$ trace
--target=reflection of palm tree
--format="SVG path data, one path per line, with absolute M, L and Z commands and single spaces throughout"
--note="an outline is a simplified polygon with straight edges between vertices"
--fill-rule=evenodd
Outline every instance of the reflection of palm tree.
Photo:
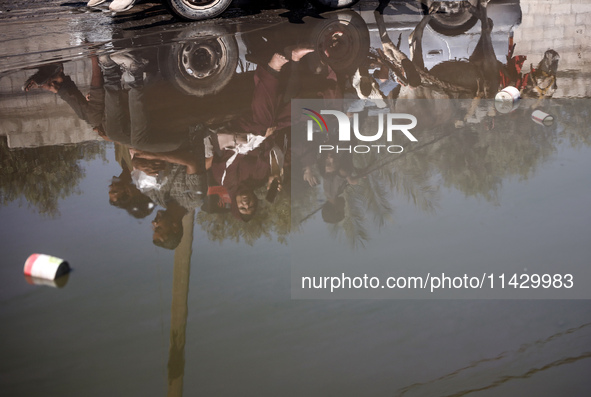
M 439 190 L 438 186 L 433 186 L 432 181 L 432 167 L 425 153 L 419 153 L 417 152 L 405 158 L 396 164 L 397 170 L 390 169 L 385 172 L 389 172 L 388 178 L 393 188 L 420 209 L 429 213 L 433 213 L 437 207 L 437 203 L 439 199 Z
M 342 229 L 345 234 L 347 240 L 352 247 L 355 248 L 359 245 L 364 246 L 369 239 L 367 231 L 364 225 L 365 216 L 364 215 L 365 210 L 363 196 L 360 191 L 364 188 L 360 186 L 352 186 L 350 185 L 345 188 L 343 194 L 346 204 L 345 217 L 342 222 Z
M 49 146 L 11 150 L 8 146 L 7 138 L 0 138 L 0 205 L 7 205 L 12 202 L 23 199 L 40 214 L 52 217 L 59 215 L 58 203 L 60 199 L 64 199 L 74 194 L 81 194 L 78 185 L 85 176 L 85 170 L 80 161 L 84 159 L 89 160 L 96 158 L 106 159 L 106 145 L 97 142 L 81 144 L 74 146 Z
M 387 221 L 391 220 L 391 216 L 393 212 L 393 209 L 389 201 L 389 191 L 388 191 L 385 183 L 379 178 L 378 174 L 373 174 L 373 173 L 367 176 L 367 182 L 368 188 L 364 190 L 364 197 L 368 211 L 374 215 L 374 219 L 381 229 Z
M 556 149 L 556 137 L 552 129 L 540 128 L 529 120 L 529 109 L 525 108 L 524 112 L 517 112 L 509 117 L 495 119 L 495 131 L 486 131 L 479 127 L 474 128 L 470 126 L 457 131 L 441 144 L 432 155 L 436 166 L 440 171 L 445 186 L 455 188 L 462 192 L 468 197 L 482 197 L 493 203 L 498 203 L 498 196 L 503 181 L 511 177 L 517 177 L 522 180 L 527 180 L 533 174 L 540 164 L 547 160 Z
M 364 244 L 370 239 L 365 224 L 366 214 L 373 215 L 373 220 L 379 228 L 383 227 L 388 221 L 392 221 L 394 209 L 391 203 L 392 195 L 392 190 L 403 195 L 423 211 L 431 212 L 435 210 L 439 197 L 438 188 L 432 185 L 431 170 L 429 164 L 420 154 L 416 153 L 396 163 L 388 162 L 383 166 L 367 174 L 357 186 L 347 186 L 344 192 L 346 204 L 346 216 L 342 223 L 342 227 L 349 244 L 353 247 Z M 368 162 L 369 156 L 357 163 L 364 163 L 369 170 L 375 165 Z
M 559 122 L 557 129 L 559 138 L 566 138 L 570 143 L 571 147 L 575 148 L 583 145 L 587 146 L 591 146 L 591 132 L 589 128 L 590 114 L 588 107 L 582 106 L 574 107 L 567 103 L 560 106 L 555 113 Z
M 300 225 L 304 223 L 308 219 L 321 210 L 321 205 L 319 205 L 320 197 L 319 188 L 313 187 L 306 183 L 305 183 L 292 189 L 292 204 L 290 209 L 292 222 L 294 231 L 299 230 Z

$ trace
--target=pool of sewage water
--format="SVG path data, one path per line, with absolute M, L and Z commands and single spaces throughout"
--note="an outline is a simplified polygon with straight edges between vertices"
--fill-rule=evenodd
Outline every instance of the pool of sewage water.
M 362 2 L 350 9 L 327 13 L 240 15 L 199 23 L 155 23 L 129 27 L 128 17 L 114 18 L 102 13 L 76 14 L 67 19 L 69 29 L 55 34 L 52 51 L 6 55 L 0 77 L 0 251 L 1 391 L 8 396 L 118 395 L 309 396 L 461 396 L 589 396 L 591 360 L 590 245 L 591 150 L 587 26 L 591 10 L 580 2 L 492 1 L 486 5 L 434 6 L 432 2 Z M 68 260 L 71 272 L 54 280 L 25 277 L 22 267 L 33 252 Z M 520 92 L 508 102 L 495 100 L 498 91 L 513 86 Z

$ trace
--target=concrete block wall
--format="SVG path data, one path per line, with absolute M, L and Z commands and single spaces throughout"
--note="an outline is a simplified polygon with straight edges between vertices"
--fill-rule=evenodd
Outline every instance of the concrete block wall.
M 88 124 L 79 119 L 71 108 L 55 94 L 41 91 L 22 92 L 22 87 L 27 78 L 35 73 L 36 69 L 19 71 L 0 77 L 0 136 L 7 136 L 9 147 L 13 148 L 63 144 L 80 142 L 99 139 L 97 135 Z M 64 63 L 64 72 L 72 78 L 82 93 L 87 93 L 89 88 L 91 75 L 91 66 L 88 60 Z
M 41 91 L 23 92 L 22 87 L 27 78 L 35 73 L 37 69 L 27 69 L 0 75 L 0 136 L 8 136 L 9 147 L 25 147 L 73 143 L 97 139 L 97 134 L 83 121 L 79 119 L 71 108 L 55 94 Z M 14 70 L 24 66 L 46 61 L 50 55 L 59 58 L 72 59 L 79 55 L 83 39 L 93 43 L 109 41 L 111 16 L 101 13 L 69 14 L 65 17 L 52 19 L 51 23 L 44 24 L 42 15 L 38 18 L 21 18 L 2 20 L 3 27 L 0 33 L 0 39 L 3 43 L 0 52 L 3 61 L 1 70 Z M 91 78 L 91 66 L 88 59 L 81 59 L 74 62 L 64 63 L 64 73 L 70 76 L 84 95 L 88 92 Z M 43 0 L 23 6 L 15 2 L 16 7 L 10 7 L 25 14 L 38 7 L 46 8 L 50 13 L 49 19 L 61 6 L 60 2 Z M 35 32 L 35 36 L 23 40 L 23 33 L 29 30 Z
M 520 0 L 523 16 L 521 25 L 515 27 L 514 41 L 517 45 L 515 54 L 527 55 L 526 70 L 529 70 L 529 64 L 537 65 L 546 50 L 554 48 L 560 55 L 559 71 L 557 81 L 558 89 L 553 97 L 580 97 L 591 96 L 591 72 L 587 72 L 591 59 L 591 0 Z

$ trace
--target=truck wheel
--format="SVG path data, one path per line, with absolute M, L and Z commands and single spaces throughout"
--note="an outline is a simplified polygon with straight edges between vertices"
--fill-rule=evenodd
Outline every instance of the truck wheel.
M 225 11 L 233 0 L 166 0 L 168 7 L 174 14 L 182 19 L 189 20 L 201 20 L 216 17 Z
M 470 12 L 470 5 L 471 1 L 466 0 L 462 1 L 436 1 L 428 0 L 423 3 L 423 11 L 426 15 L 430 6 L 436 3 L 440 3 L 440 9 L 434 15 L 429 24 L 432 29 L 438 33 L 449 36 L 454 36 L 463 34 L 474 26 L 479 19 Z
M 311 0 L 317 7 L 326 10 L 333 9 L 339 9 L 349 7 L 357 3 L 360 0 Z
M 336 72 L 346 73 L 353 72 L 357 69 L 360 64 L 366 61 L 369 53 L 370 43 L 369 31 L 365 22 L 359 14 L 351 11 L 341 11 L 339 12 L 326 14 L 324 19 L 314 28 L 312 35 L 312 40 L 315 45 L 316 53 L 324 63 L 328 64 Z
M 231 80 L 236 70 L 239 56 L 239 50 L 235 37 L 227 32 L 223 27 L 215 26 L 195 30 L 183 31 L 179 36 L 176 42 L 170 45 L 160 53 L 160 66 L 163 76 L 170 81 L 182 92 L 186 94 L 200 97 L 221 91 Z

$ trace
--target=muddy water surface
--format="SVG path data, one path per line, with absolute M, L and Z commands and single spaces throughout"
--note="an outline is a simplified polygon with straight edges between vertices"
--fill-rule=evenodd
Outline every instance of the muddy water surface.
M 391 2 L 380 16 L 377 2 L 362 2 L 353 9 L 323 14 L 270 7 L 260 10 L 233 7 L 219 20 L 191 23 L 176 22 L 160 4 L 142 3 L 135 11 L 114 17 L 70 4 L 47 3 L 35 16 L 34 7 L 3 10 L 0 88 L 0 238 L 1 390 L 8 396 L 294 395 L 515 396 L 590 395 L 591 320 L 589 299 L 468 299 L 293 299 L 292 260 L 299 271 L 319 269 L 332 276 L 342 261 L 354 259 L 358 271 L 412 272 L 425 266 L 455 264 L 462 270 L 497 272 L 510 265 L 526 273 L 583 269 L 591 257 L 588 241 L 591 219 L 588 212 L 590 151 L 585 16 L 591 12 L 574 0 L 558 10 L 545 1 L 493 2 L 485 10 L 425 18 L 425 7 L 415 2 Z M 290 100 L 296 97 L 348 105 L 341 111 L 361 114 L 362 133 L 375 133 L 377 115 L 385 109 L 418 115 L 418 145 L 399 140 L 407 152 L 399 156 L 320 156 L 291 137 Z M 22 268 L 27 257 L 36 251 L 68 259 L 73 271 L 62 281 L 25 280 Z M 238 158 L 221 181 L 229 156 L 220 137 L 245 138 L 236 131 L 263 134 L 274 132 L 262 145 Z M 283 186 L 273 200 L 267 200 L 267 181 L 274 171 L 268 160 L 273 146 L 284 153 Z M 493 100 L 497 90 L 508 84 L 521 86 L 523 98 L 515 107 L 498 108 Z M 258 204 L 253 216 L 241 216 L 236 197 L 246 186 Z M 531 119 L 534 109 L 553 115 L 554 120 L 542 126 Z M 345 206 L 327 215 L 322 209 L 340 196 Z M 214 137 L 219 142 L 209 149 L 203 138 Z M 23 26 L 31 27 L 31 37 L 22 37 Z M 410 34 L 423 40 L 408 43 Z M 542 29 L 534 20 L 554 27 Z M 211 156 L 214 171 L 206 171 Z

